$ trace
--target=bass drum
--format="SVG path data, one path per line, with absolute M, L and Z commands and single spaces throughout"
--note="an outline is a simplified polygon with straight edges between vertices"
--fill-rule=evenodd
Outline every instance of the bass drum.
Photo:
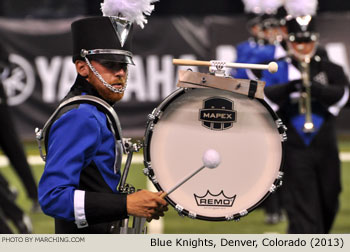
M 181 215 L 204 220 L 219 221 L 238 219 L 247 214 L 255 208 L 272 192 L 281 184 L 284 150 L 283 143 L 286 138 L 285 128 L 281 121 L 263 99 L 251 99 L 246 96 L 223 90 L 207 88 L 197 88 L 195 89 L 178 89 L 164 100 L 150 115 L 145 134 L 144 150 L 145 172 L 159 191 L 167 192 L 189 175 L 203 165 L 202 160 L 203 153 L 210 148 L 215 150 L 221 155 L 221 163 L 216 169 L 205 168 L 165 198 Z

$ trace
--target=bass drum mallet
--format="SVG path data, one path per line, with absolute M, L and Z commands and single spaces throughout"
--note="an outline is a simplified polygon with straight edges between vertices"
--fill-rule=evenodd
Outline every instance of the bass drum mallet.
M 164 198 L 173 192 L 193 177 L 205 168 L 213 169 L 220 165 L 221 159 L 219 154 L 216 150 L 212 149 L 207 149 L 204 153 L 202 157 L 203 166 L 202 166 L 185 177 L 179 182 L 171 189 L 167 192 L 163 192 L 161 195 L 162 198 Z

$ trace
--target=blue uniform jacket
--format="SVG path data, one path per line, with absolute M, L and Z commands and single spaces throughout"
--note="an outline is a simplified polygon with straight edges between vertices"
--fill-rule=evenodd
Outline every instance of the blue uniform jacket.
M 56 226 L 60 227 L 58 232 L 79 232 L 84 233 L 85 229 L 91 232 L 99 232 L 93 225 L 100 227 L 102 223 L 106 223 L 126 217 L 126 196 L 118 193 L 117 188 L 120 178 L 120 172 L 114 169 L 115 158 L 121 158 L 121 156 L 116 156 L 115 143 L 114 137 L 109 128 L 105 114 L 92 104 L 78 104 L 62 111 L 50 127 L 47 142 L 47 156 L 45 168 L 39 184 L 39 201 L 44 213 L 56 218 Z M 79 75 L 67 98 L 77 95 L 86 94 L 99 96 L 92 86 Z M 119 149 L 119 155 L 123 154 Z M 108 229 L 105 224 L 104 230 Z

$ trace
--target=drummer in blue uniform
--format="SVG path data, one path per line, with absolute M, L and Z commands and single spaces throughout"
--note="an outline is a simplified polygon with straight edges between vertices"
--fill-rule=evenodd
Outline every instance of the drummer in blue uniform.
M 52 121 L 45 140 L 47 152 L 45 169 L 39 184 L 39 200 L 44 213 L 55 218 L 55 233 L 117 233 L 117 221 L 126 218 L 130 215 L 148 218 L 148 220 L 157 219 L 167 210 L 167 202 L 160 196 L 161 192 L 155 193 L 145 190 L 129 194 L 120 193 L 117 188 L 121 176 L 120 172 L 122 148 L 121 143 L 116 141 L 105 112 L 93 104 L 83 103 L 69 106 L 62 109 Z M 73 59 L 78 75 L 76 81 L 63 101 L 69 98 L 84 95 L 88 95 L 99 98 L 111 105 L 122 99 L 127 84 L 128 64 L 133 64 L 131 50 L 132 20 L 142 26 L 146 21 L 143 13 L 149 13 L 153 9 L 152 0 L 146 6 L 128 5 L 126 0 L 121 11 L 118 4 L 106 0 L 102 8 L 105 16 L 88 18 L 75 21 L 72 25 L 73 43 Z M 139 13 L 138 17 L 128 15 L 125 10 L 130 6 L 130 14 Z
M 247 24 L 247 28 L 251 36 L 247 40 L 240 43 L 236 46 L 237 55 L 236 62 L 241 63 L 250 63 L 250 57 L 252 56 L 253 52 L 256 48 L 264 45 L 265 44 L 263 36 L 264 35 L 262 30 L 261 21 L 261 13 L 260 0 L 243 0 L 245 8 L 245 13 L 247 14 L 248 20 Z M 231 75 L 237 78 L 248 79 L 247 73 L 246 73 L 245 69 L 232 69 Z
M 259 15 L 253 19 L 257 23 L 256 25 L 259 29 L 258 36 L 255 36 L 255 43 L 252 43 L 251 37 L 248 41 L 240 43 L 237 47 L 237 57 L 236 62 L 257 64 L 262 63 L 268 63 L 278 58 L 286 57 L 286 52 L 283 46 L 284 31 L 286 11 L 283 6 L 283 0 L 265 0 L 263 1 L 254 1 L 246 5 L 246 9 L 259 10 Z M 236 78 L 252 79 L 254 80 L 261 77 L 261 71 L 253 71 L 247 69 L 232 70 L 232 76 Z

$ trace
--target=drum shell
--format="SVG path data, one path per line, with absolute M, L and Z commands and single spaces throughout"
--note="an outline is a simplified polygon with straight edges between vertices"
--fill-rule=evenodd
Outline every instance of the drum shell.
M 167 191 L 185 176 L 202 165 L 201 156 L 207 148 L 217 149 L 222 156 L 222 164 L 214 170 L 205 169 L 165 199 L 181 214 L 200 219 L 214 221 L 221 221 L 240 218 L 253 210 L 281 184 L 282 170 L 284 159 L 284 149 L 285 131 L 281 125 L 275 125 L 280 120 L 263 99 L 251 99 L 245 96 L 226 91 L 211 89 L 178 89 L 164 100 L 153 112 L 148 122 L 145 137 L 144 161 L 148 176 L 159 191 Z M 210 127 L 206 121 L 201 119 L 201 113 L 211 111 L 211 107 L 205 108 L 206 104 L 212 107 L 210 103 L 214 99 L 221 100 L 226 107 L 220 111 L 231 111 L 227 116 L 230 120 L 219 119 L 218 125 L 222 124 L 221 128 Z M 215 202 L 233 202 L 232 206 L 227 205 L 213 206 L 198 205 L 199 201 L 204 202 Z M 244 196 L 247 202 L 237 205 Z M 225 99 L 232 102 L 232 107 L 227 106 Z M 193 202 L 182 204 L 182 200 Z M 263 167 L 259 168 L 260 159 Z M 263 142 L 257 144 L 253 141 Z M 255 184 L 259 184 L 258 188 Z

